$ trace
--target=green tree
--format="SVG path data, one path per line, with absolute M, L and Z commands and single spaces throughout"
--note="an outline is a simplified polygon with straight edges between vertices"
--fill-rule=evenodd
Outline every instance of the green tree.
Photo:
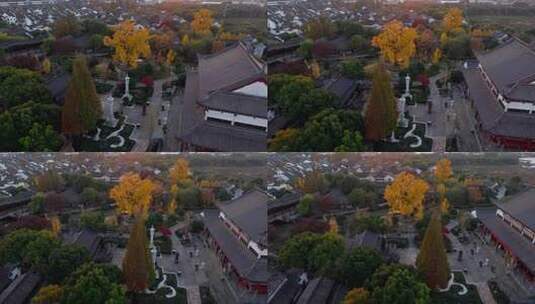
M 9 66 L 5 66 L 0 68 L 0 109 L 7 109 L 17 105 L 20 105 L 29 101 L 33 101 L 37 103 L 52 103 L 52 96 L 44 84 L 39 74 L 29 70 L 16 68 Z
M 283 91 L 286 94 L 281 105 L 282 112 L 290 119 L 297 122 L 302 122 L 306 121 L 308 117 L 317 113 L 323 109 L 331 107 L 334 102 L 334 96 L 324 89 L 318 88 L 313 88 L 309 90 L 299 92 L 295 99 L 290 99 L 297 94 L 288 92 L 287 89 L 296 89 L 297 87 L 290 84 L 287 86 L 283 87 Z
M 149 256 L 147 236 L 143 219 L 141 218 L 137 218 L 128 241 L 125 255 L 123 259 L 123 271 L 126 283 L 127 289 L 133 292 L 141 292 L 149 286 L 149 283 L 152 276 L 153 267 L 151 257 Z
M 33 268 L 44 274 L 48 262 L 48 258 L 52 250 L 59 246 L 59 242 L 49 230 L 40 230 L 40 231 L 24 229 L 19 229 L 10 233 L 1 240 L 0 241 L 0 263 L 3 264 L 8 263 L 21 264 L 27 268 Z
M 364 75 L 364 71 L 363 67 L 359 61 L 357 60 L 346 60 L 341 63 L 341 71 L 343 76 L 349 78 L 353 79 L 362 78 Z
M 60 137 L 51 125 L 43 125 L 36 122 L 32 126 L 26 136 L 19 138 L 19 144 L 23 151 L 32 152 L 46 152 L 57 151 L 61 148 L 62 142 Z
M 371 93 L 368 100 L 365 117 L 365 138 L 371 141 L 378 141 L 383 139 L 393 131 L 394 131 L 397 123 L 397 107 L 389 75 L 383 63 L 382 62 L 378 64 L 373 76 Z
M 92 187 L 87 187 L 85 188 L 84 188 L 80 195 L 81 197 L 82 203 L 89 205 L 97 204 L 99 202 L 100 196 L 99 192 Z
M 370 45 L 367 39 L 361 35 L 356 34 L 351 37 L 351 48 L 356 51 L 362 51 L 368 48 Z
M 365 281 L 381 266 L 383 261 L 381 256 L 374 250 L 369 248 L 361 247 L 360 248 L 356 248 L 345 254 L 341 260 L 340 271 L 340 275 L 347 287 L 352 288 L 364 286 Z
M 326 109 L 315 115 L 307 122 L 296 140 L 295 147 L 300 151 L 313 151 L 324 152 L 333 151 L 337 150 L 342 151 L 362 151 L 364 147 L 361 141 L 360 132 L 362 128 L 362 119 L 358 111 L 329 109 Z
M 309 215 L 311 211 L 312 205 L 316 200 L 313 194 L 305 194 L 301 199 L 296 207 L 299 214 L 303 216 L 305 216 Z
M 438 215 L 433 215 L 427 227 L 427 229 L 416 260 L 416 265 L 419 272 L 424 276 L 427 286 L 432 289 L 439 288 L 446 288 L 447 286 L 450 274 L 446 251 L 442 234 L 442 227 L 440 219 Z
M 387 228 L 386 224 L 382 217 L 375 215 L 366 215 L 359 212 L 356 216 L 352 225 L 356 232 L 360 233 L 364 231 L 368 231 L 376 233 L 382 233 L 386 232 Z
M 77 304 L 123 304 L 127 303 L 124 289 L 116 279 L 115 271 L 110 271 L 110 268 L 103 267 L 92 263 L 89 263 L 84 265 L 69 278 L 68 282 L 64 289 L 64 295 L 62 299 L 62 303 Z
M 39 214 L 44 212 L 44 205 L 45 197 L 43 193 L 42 192 L 38 192 L 33 196 L 31 201 L 30 202 L 29 206 L 28 206 L 32 214 Z
M 0 126 L 3 130 L 0 134 L 0 150 L 5 151 L 57 151 L 61 145 L 58 135 L 55 130 L 59 124 L 59 106 L 52 104 L 29 101 L 28 102 L 14 106 L 0 114 Z
M 98 232 L 105 231 L 107 230 L 107 227 L 104 221 L 105 220 L 104 215 L 103 213 L 99 212 L 85 212 L 81 214 L 80 219 L 80 226 L 83 228 Z
M 271 76 L 270 75 L 268 86 L 268 93 L 270 105 L 277 106 L 283 111 L 287 111 L 287 108 L 291 107 L 293 102 L 299 99 L 301 95 L 315 88 L 314 81 L 309 77 L 298 75 L 298 76 L 283 74 L 276 74 Z
M 189 187 L 181 188 L 179 189 L 177 195 L 177 204 L 186 208 L 199 208 L 201 205 L 201 195 L 200 191 L 197 187 L 193 186 L 187 186 Z
M 321 238 L 320 234 L 307 232 L 299 234 L 293 236 L 284 244 L 279 252 L 279 260 L 281 264 L 287 267 L 293 267 L 311 270 L 311 266 L 309 264 L 308 257 L 312 250 L 318 243 Z
M 369 284 L 372 291 L 372 295 L 373 303 L 382 304 L 404 304 L 408 303 L 421 304 L 427 304 L 431 303 L 430 290 L 423 282 L 419 281 L 414 271 L 407 267 L 397 264 L 390 265 L 383 265 L 375 272 L 371 279 Z
M 89 253 L 86 248 L 78 245 L 65 244 L 55 249 L 49 254 L 46 275 L 48 282 L 60 283 L 72 273 L 81 265 L 89 261 Z
M 84 56 L 80 55 L 73 60 L 73 73 L 65 97 L 62 115 L 62 129 L 65 134 L 78 136 L 96 128 L 97 122 L 101 117 L 102 113 L 101 103 L 97 94 L 96 89 Z
M 352 190 L 348 196 L 349 202 L 354 206 L 362 208 L 374 206 L 378 199 L 378 194 L 373 191 L 368 191 L 362 188 L 356 188 Z
M 344 134 L 342 138 L 341 144 L 335 148 L 336 153 L 337 152 L 355 152 L 364 151 L 365 147 L 363 143 L 363 139 L 361 134 L 357 131 L 344 130 Z
M 312 55 L 313 41 L 309 39 L 305 39 L 301 44 L 297 51 L 298 54 L 306 59 L 311 59 L 312 57 Z
M 343 237 L 337 234 L 327 233 L 322 235 L 318 243 L 314 247 L 310 253 L 308 257 L 310 266 L 313 271 L 320 271 L 323 273 L 327 273 L 335 269 L 336 264 L 339 257 L 344 253 L 345 247 Z

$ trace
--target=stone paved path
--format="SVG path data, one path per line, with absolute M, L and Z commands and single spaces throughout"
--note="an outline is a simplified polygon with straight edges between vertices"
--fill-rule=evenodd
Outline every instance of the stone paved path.
M 187 303 L 190 304 L 201 304 L 201 298 L 200 291 L 198 286 L 191 286 L 186 288 L 187 296 Z

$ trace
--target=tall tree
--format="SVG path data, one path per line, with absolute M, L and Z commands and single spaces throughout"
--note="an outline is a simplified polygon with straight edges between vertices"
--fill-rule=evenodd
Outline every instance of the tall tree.
M 153 267 L 152 261 L 148 249 L 147 235 L 145 229 L 144 219 L 139 216 L 136 220 L 128 241 L 125 255 L 123 259 L 123 272 L 127 288 L 129 291 L 140 292 L 144 290 L 149 286 L 149 282 L 152 275 Z
M 416 260 L 416 265 L 419 272 L 425 277 L 425 281 L 428 287 L 432 289 L 439 288 L 446 288 L 450 274 L 449 266 L 445 247 L 442 234 L 442 227 L 439 214 L 434 214 L 429 223 Z
M 190 180 L 191 171 L 190 170 L 189 163 L 186 159 L 182 158 L 178 158 L 170 169 L 168 174 L 172 184 L 175 185 L 185 182 Z
M 73 62 L 73 73 L 65 97 L 62 114 L 62 129 L 65 134 L 78 136 L 96 128 L 97 122 L 102 116 L 102 107 L 90 72 L 88 68 L 86 58 L 82 55 L 78 55 Z
M 399 65 L 400 67 L 405 68 L 409 66 L 410 60 L 416 53 L 416 47 L 415 42 L 418 34 L 414 28 L 406 27 L 399 20 L 395 20 L 388 23 L 384 26 L 383 31 L 372 39 L 372 44 L 380 49 L 384 59 L 393 64 Z
M 462 10 L 458 8 L 454 7 L 452 9 L 451 7 L 443 18 L 442 23 L 443 29 L 445 33 L 457 32 L 461 30 L 464 19 Z
M 113 58 L 117 61 L 126 65 L 131 68 L 136 68 L 138 65 L 138 59 L 141 57 L 148 58 L 151 54 L 151 50 L 149 42 L 151 36 L 148 29 L 144 28 L 138 28 L 132 20 L 126 20 L 119 24 L 112 36 L 104 36 L 104 44 L 115 49 L 115 52 Z
M 398 213 L 404 215 L 414 216 L 419 219 L 423 218 L 424 205 L 423 205 L 425 196 L 430 186 L 423 180 L 407 172 L 402 172 L 396 176 L 393 182 L 387 186 L 384 193 L 384 197 L 388 204 L 392 213 Z
M 201 9 L 194 13 L 193 19 L 191 23 L 191 27 L 195 33 L 203 35 L 208 34 L 213 24 L 213 13 L 211 10 L 205 9 Z
M 395 130 L 398 116 L 396 102 L 392 88 L 389 75 L 383 63 L 381 61 L 377 66 L 373 76 L 372 85 L 372 89 L 368 100 L 365 117 L 365 136 L 368 140 L 375 141 L 383 139 L 393 131 Z
M 438 161 L 437 162 L 435 168 L 435 173 L 434 173 L 438 183 L 441 184 L 445 183 L 452 175 L 451 161 L 449 159 L 445 158 Z
M 131 215 L 146 215 L 149 209 L 152 199 L 153 193 L 155 189 L 155 184 L 149 179 L 143 179 L 136 173 L 129 172 L 121 176 L 119 183 L 110 190 L 110 198 L 116 201 L 118 209 L 121 211 Z

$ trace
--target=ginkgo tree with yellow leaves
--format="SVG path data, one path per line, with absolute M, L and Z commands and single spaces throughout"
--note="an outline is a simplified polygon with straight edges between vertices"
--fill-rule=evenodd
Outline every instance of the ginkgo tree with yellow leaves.
M 440 160 L 436 163 L 434 172 L 436 183 L 436 189 L 439 194 L 440 198 L 440 209 L 443 214 L 447 213 L 449 209 L 449 202 L 446 197 L 446 182 L 452 177 L 452 173 L 451 162 L 449 159 L 445 158 Z
M 414 28 L 406 27 L 399 20 L 393 20 L 385 25 L 381 33 L 372 38 L 372 45 L 379 48 L 384 59 L 391 64 L 395 64 L 403 68 L 407 68 L 409 66 L 411 58 L 415 56 L 416 52 L 416 39 L 418 35 Z
M 152 202 L 153 194 L 156 188 L 155 183 L 149 179 L 142 179 L 139 174 L 129 172 L 121 176 L 119 183 L 112 188 L 109 194 L 111 199 L 112 199 L 117 203 L 117 207 L 120 211 L 130 215 L 141 216 L 146 216 Z
M 151 35 L 148 29 L 137 27 L 133 20 L 125 20 L 117 26 L 112 36 L 105 36 L 103 41 L 106 46 L 111 47 L 115 50 L 113 57 L 114 60 L 126 65 L 130 68 L 136 68 L 138 65 L 138 60 L 141 58 L 148 58 L 151 54 L 151 50 L 149 42 L 151 38 Z
M 205 9 L 201 9 L 194 13 L 193 19 L 191 23 L 191 27 L 192 29 L 196 34 L 203 35 L 209 34 L 214 21 L 213 18 L 213 13 L 211 10 Z
M 450 8 L 446 14 L 443 18 L 442 23 L 443 31 L 446 33 L 452 33 L 461 31 L 464 20 L 463 13 L 461 9 L 454 7 L 455 8 Z
M 387 186 L 384 192 L 384 198 L 389 206 L 391 214 L 399 214 L 407 216 L 413 216 L 418 219 L 422 219 L 424 214 L 424 204 L 425 196 L 429 189 L 429 184 L 425 181 L 408 172 L 402 172 L 396 176 L 393 182 Z
M 191 173 L 189 165 L 189 163 L 186 159 L 182 158 L 178 158 L 175 162 L 173 166 L 169 169 L 168 175 L 170 180 L 173 185 L 175 185 L 186 182 L 190 180 Z

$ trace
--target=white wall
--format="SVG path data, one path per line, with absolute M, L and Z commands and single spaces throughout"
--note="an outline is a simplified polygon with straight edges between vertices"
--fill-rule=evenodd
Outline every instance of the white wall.
M 211 118 L 216 119 L 227 121 L 233 124 L 237 122 L 243 124 L 252 126 L 265 128 L 267 131 L 268 122 L 266 118 L 262 118 L 254 117 L 246 115 L 230 113 L 231 112 L 218 111 L 209 109 L 205 111 L 205 119 Z

